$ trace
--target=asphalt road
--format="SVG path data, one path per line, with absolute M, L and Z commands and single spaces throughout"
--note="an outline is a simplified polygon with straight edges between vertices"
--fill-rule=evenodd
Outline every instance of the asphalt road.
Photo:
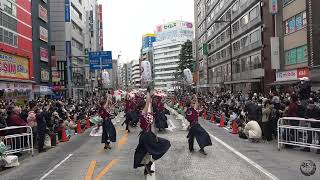
M 7 180 L 52 180 L 84 180 L 97 179 L 116 180 L 181 180 L 208 180 L 217 179 L 238 180 L 285 179 L 291 180 L 300 179 L 320 179 L 320 174 L 319 169 L 314 176 L 307 177 L 301 174 L 300 169 L 301 162 L 308 159 L 313 160 L 320 168 L 320 156 L 313 153 L 307 153 L 296 150 L 286 150 L 278 151 L 275 142 L 253 144 L 247 141 L 240 139 L 235 135 L 230 134 L 226 129 L 220 128 L 213 124 L 201 121 L 202 126 L 209 132 L 212 139 L 213 145 L 206 148 L 208 155 L 204 156 L 197 152 L 191 154 L 188 150 L 187 140 L 186 138 L 187 132 L 182 130 L 181 122 L 172 115 L 168 116 L 170 128 L 164 132 L 157 135 L 170 140 L 172 146 L 166 155 L 155 163 L 154 168 L 156 172 L 153 176 L 143 176 L 143 169 L 133 169 L 133 155 L 138 142 L 139 128 L 132 129 L 130 134 L 126 133 L 120 125 L 124 118 L 119 117 L 118 122 L 115 119 L 115 124 L 117 131 L 117 143 L 112 144 L 112 150 L 104 150 L 101 142 L 101 137 L 89 137 L 89 130 L 82 134 L 72 137 L 69 142 L 61 144 L 45 153 L 30 157 L 22 161 L 20 166 L 0 173 L 0 179 Z M 194 149 L 199 150 L 196 141 Z

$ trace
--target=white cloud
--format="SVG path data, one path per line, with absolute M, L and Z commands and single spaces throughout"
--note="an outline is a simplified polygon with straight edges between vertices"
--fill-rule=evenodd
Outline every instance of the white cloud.
M 193 0 L 99 0 L 97 1 L 103 5 L 104 41 L 104 50 L 113 50 L 113 56 L 117 58 L 117 54 L 121 51 L 122 56 L 120 61 L 124 62 L 139 58 L 140 51 L 142 40 L 142 35 L 146 33 L 152 33 L 156 25 L 162 24 L 162 23 L 181 19 L 187 21 L 194 22 Z

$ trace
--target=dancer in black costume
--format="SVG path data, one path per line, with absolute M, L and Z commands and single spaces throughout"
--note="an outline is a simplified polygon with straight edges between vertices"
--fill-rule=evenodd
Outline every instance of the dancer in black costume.
M 164 107 L 164 103 L 162 101 L 162 97 L 158 96 L 154 96 L 153 109 L 154 114 L 155 118 L 155 127 L 159 129 L 159 133 L 160 132 L 166 128 L 168 128 L 167 119 L 166 114 L 170 114 L 168 113 L 169 111 Z
M 200 147 L 200 151 L 199 152 L 205 155 L 207 155 L 207 154 L 204 150 L 205 147 L 207 146 L 211 146 L 212 144 L 209 134 L 202 128 L 198 121 L 198 118 L 199 114 L 197 110 L 198 104 L 197 99 L 196 95 L 190 103 L 190 101 L 187 103 L 186 118 L 190 123 L 190 127 L 188 135 L 187 135 L 190 153 L 194 151 L 194 139 L 195 137 Z
M 151 100 L 150 93 L 150 89 L 148 88 L 147 96 L 146 101 L 142 100 L 142 102 L 139 102 L 139 106 L 138 106 L 141 111 L 140 116 L 139 114 L 140 126 L 142 130 L 140 133 L 139 142 L 139 143 L 135 151 L 134 158 L 134 166 L 135 170 L 136 168 L 144 166 L 145 168 L 144 173 L 145 175 L 150 174 L 152 174 L 154 171 L 151 170 L 151 166 L 154 161 L 159 159 L 167 152 L 171 145 L 169 141 L 165 139 L 156 136 L 151 130 L 152 125 L 153 121 L 153 116 L 150 112 L 150 106 Z
M 101 143 L 104 143 L 105 145 L 104 149 L 111 149 L 110 144 L 110 142 L 116 142 L 116 131 L 114 126 L 111 120 L 112 115 L 108 109 L 108 105 L 110 108 L 111 102 L 109 95 L 108 96 L 107 101 L 103 101 L 100 103 L 100 107 L 99 114 L 103 120 L 102 126 L 103 128 L 102 138 Z

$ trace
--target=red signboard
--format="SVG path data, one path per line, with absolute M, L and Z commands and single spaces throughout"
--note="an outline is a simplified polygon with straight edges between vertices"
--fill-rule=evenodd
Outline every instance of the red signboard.
M 40 60 L 46 62 L 48 62 L 48 50 L 44 48 L 40 47 Z
M 309 77 L 309 68 L 300 68 L 302 69 L 297 69 L 297 78 Z

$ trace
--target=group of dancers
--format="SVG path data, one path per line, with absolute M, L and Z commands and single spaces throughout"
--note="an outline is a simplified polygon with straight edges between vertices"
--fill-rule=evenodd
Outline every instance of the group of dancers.
M 169 149 L 171 145 L 169 140 L 157 136 L 152 130 L 152 126 L 153 126 L 160 131 L 164 131 L 168 127 L 166 114 L 170 113 L 164 106 L 163 97 L 151 94 L 150 88 L 147 88 L 146 94 L 138 93 L 133 97 L 127 95 L 124 106 L 125 106 L 125 120 L 123 124 L 126 124 L 126 129 L 129 134 L 130 130 L 129 127 L 131 126 L 135 127 L 139 124 L 141 131 L 139 134 L 139 142 L 135 150 L 134 157 L 134 162 L 133 166 L 135 169 L 139 167 L 144 167 L 144 175 L 155 173 L 151 169 L 152 164 L 163 156 Z M 197 97 L 193 96 L 186 104 L 186 118 L 190 123 L 188 136 L 189 152 L 194 152 L 194 139 L 196 139 L 200 148 L 199 152 L 205 155 L 208 154 L 204 151 L 204 147 L 212 145 L 210 137 L 206 131 L 201 126 L 198 121 L 199 114 Z M 116 142 L 116 129 L 111 121 L 112 113 L 108 110 L 112 103 L 112 99 L 109 94 L 106 100 L 100 103 L 99 115 L 104 119 L 102 124 L 103 128 L 102 139 L 101 143 L 105 144 L 105 149 L 111 149 L 110 142 Z

